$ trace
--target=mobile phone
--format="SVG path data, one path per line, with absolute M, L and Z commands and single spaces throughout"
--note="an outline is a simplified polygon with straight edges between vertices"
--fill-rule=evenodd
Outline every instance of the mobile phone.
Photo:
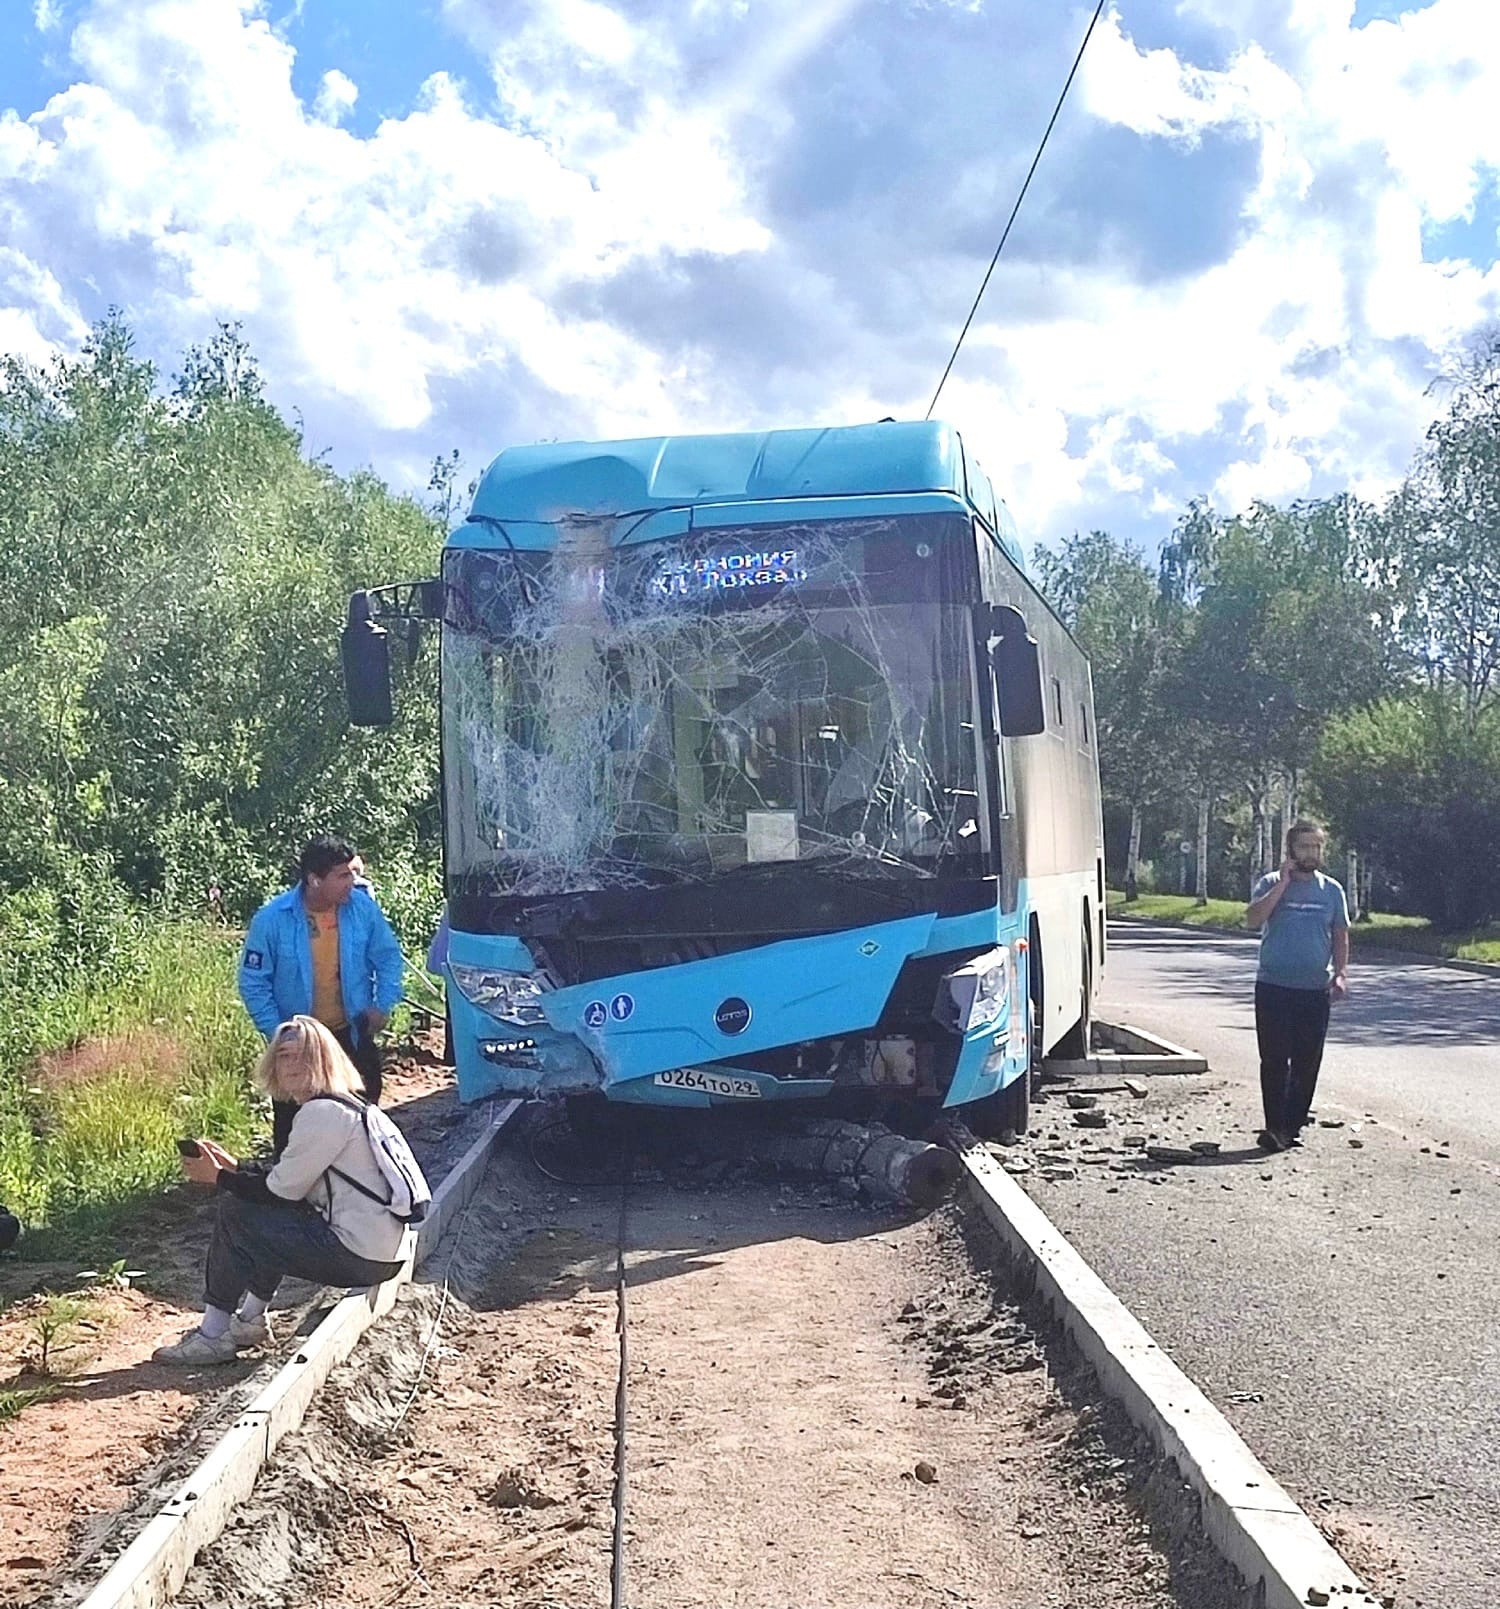
M 196 1140 L 183 1138 L 179 1138 L 176 1143 L 180 1155 L 185 1158 L 199 1158 L 202 1154 L 201 1149 Z

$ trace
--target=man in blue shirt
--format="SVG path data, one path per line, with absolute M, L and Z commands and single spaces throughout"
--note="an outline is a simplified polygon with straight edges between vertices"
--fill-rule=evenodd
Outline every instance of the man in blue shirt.
M 368 1100 L 378 1103 L 383 1074 L 376 1038 L 401 996 L 404 965 L 400 945 L 365 881 L 355 872 L 356 852 L 341 839 L 321 834 L 308 842 L 298 860 L 299 882 L 261 908 L 251 920 L 237 975 L 240 995 L 256 1027 L 269 1040 L 280 1024 L 299 1014 L 314 1016 L 329 1029 L 360 1073 Z M 273 1150 L 278 1158 L 289 1134 L 296 1103 L 276 1101 L 273 1105 Z
M 1299 1132 L 1308 1122 L 1324 1046 L 1331 1002 L 1345 998 L 1350 945 L 1347 905 L 1342 885 L 1319 870 L 1326 838 L 1317 823 L 1300 819 L 1287 831 L 1287 857 L 1279 871 L 1257 880 L 1247 912 L 1247 926 L 1262 933 L 1255 993 L 1255 1014 L 1265 1126 L 1258 1139 L 1264 1149 L 1279 1151 L 1300 1143 Z

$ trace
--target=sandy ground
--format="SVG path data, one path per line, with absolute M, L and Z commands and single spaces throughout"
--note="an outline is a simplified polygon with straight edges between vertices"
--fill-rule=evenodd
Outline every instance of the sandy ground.
M 1216 1609 L 1239 1601 L 1221 1567 L 1177 1509 L 1180 1487 L 1155 1468 L 985 1273 L 976 1273 L 961 1218 L 949 1210 L 917 1221 L 853 1204 L 816 1186 L 705 1182 L 689 1173 L 632 1184 L 627 1222 L 629 1298 L 627 1601 L 643 1605 L 890 1609 L 961 1604 L 989 1609 L 1140 1609 L 1171 1604 Z M 206 1606 L 506 1605 L 506 1609 L 609 1603 L 614 1392 L 618 1359 L 613 1281 L 619 1190 L 553 1184 L 536 1174 L 519 1139 L 497 1159 L 456 1243 L 428 1266 L 451 1287 L 416 1286 L 331 1383 L 301 1431 L 284 1443 L 248 1505 L 191 1574 L 181 1601 Z
M 85 1324 L 67 1332 L 71 1345 L 58 1357 L 57 1395 L 34 1403 L 0 1429 L 0 1609 L 23 1609 L 114 1538 L 118 1517 L 196 1461 L 212 1432 L 234 1414 L 279 1363 L 276 1354 L 245 1354 L 236 1365 L 190 1372 L 151 1363 L 151 1351 L 189 1328 L 199 1307 L 212 1207 L 206 1194 L 185 1189 L 145 1208 L 117 1248 L 129 1266 L 145 1271 L 139 1289 L 111 1290 L 91 1297 Z M 435 1176 L 441 1178 L 470 1118 L 457 1103 L 449 1071 L 424 1052 L 390 1058 L 385 1098 Z M 0 1386 L 36 1386 L 37 1319 L 46 1309 L 43 1295 L 15 1299 L 0 1317 Z M 0 1296 L 78 1287 L 77 1264 L 33 1264 L 8 1259 L 0 1276 Z M 288 1336 L 307 1320 L 317 1291 L 299 1282 L 287 1282 L 277 1300 Z

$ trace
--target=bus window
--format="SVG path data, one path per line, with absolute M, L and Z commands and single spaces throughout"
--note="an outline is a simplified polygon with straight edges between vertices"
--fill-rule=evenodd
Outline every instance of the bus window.
M 1060 731 L 1064 729 L 1063 695 L 1059 678 L 1053 677 L 1051 681 L 1051 687 L 1053 698 L 1055 724 Z

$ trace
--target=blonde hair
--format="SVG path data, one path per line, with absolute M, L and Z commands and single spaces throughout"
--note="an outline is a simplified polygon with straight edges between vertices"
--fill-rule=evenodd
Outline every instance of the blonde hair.
M 363 1080 L 331 1032 L 319 1021 L 307 1015 L 298 1015 L 281 1024 L 273 1034 L 256 1067 L 256 1081 L 273 1099 L 303 1102 L 317 1095 L 347 1095 L 364 1097 Z

